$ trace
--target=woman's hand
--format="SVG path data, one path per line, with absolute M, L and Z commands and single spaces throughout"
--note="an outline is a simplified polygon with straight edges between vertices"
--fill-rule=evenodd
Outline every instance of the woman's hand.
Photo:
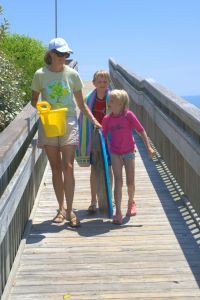
M 98 122 L 94 116 L 93 115 L 92 122 L 95 128 L 101 128 L 102 127 L 100 123 Z
M 95 118 L 92 114 L 92 113 L 87 105 L 84 101 L 82 93 L 82 91 L 78 91 L 80 92 L 74 92 L 74 94 L 77 104 L 79 108 L 87 117 L 92 123 L 93 124 L 95 128 L 99 128 L 103 127 L 101 125 Z

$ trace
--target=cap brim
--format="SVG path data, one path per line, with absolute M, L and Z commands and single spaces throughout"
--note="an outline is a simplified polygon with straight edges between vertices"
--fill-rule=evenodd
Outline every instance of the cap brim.
M 55 49 L 59 52 L 64 53 L 68 52 L 66 53 L 73 53 L 73 52 L 69 47 L 65 46 L 62 47 L 58 48 Z

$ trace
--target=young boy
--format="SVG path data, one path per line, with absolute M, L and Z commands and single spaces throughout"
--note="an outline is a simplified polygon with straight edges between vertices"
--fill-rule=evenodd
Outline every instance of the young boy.
M 80 112 L 79 120 L 80 140 L 78 148 L 76 154 L 76 159 L 80 166 L 87 166 L 91 164 L 90 184 L 91 190 L 91 202 L 88 211 L 89 214 L 93 214 L 97 212 L 96 182 L 94 170 L 93 166 L 91 149 L 92 141 L 92 136 L 93 124 Z M 107 106 L 109 93 L 110 77 L 108 72 L 103 70 L 98 70 L 100 71 L 96 71 L 93 77 L 93 84 L 95 89 L 89 93 L 85 100 L 94 117 L 93 121 L 97 120 L 101 124 L 103 119 L 107 112 Z

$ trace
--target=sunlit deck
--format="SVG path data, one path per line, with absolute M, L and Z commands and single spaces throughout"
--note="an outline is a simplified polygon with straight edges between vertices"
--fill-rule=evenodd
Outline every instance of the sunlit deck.
M 82 225 L 78 230 L 70 228 L 67 223 L 60 225 L 53 224 L 52 219 L 56 212 L 57 205 L 51 181 L 51 172 L 48 165 L 47 168 L 19 252 L 15 261 L 13 270 L 7 286 L 10 290 L 9 300 L 48 299 L 56 300 L 61 299 L 143 299 L 200 299 L 200 253 L 199 249 L 200 241 L 200 234 L 180 198 L 179 193 L 173 184 L 169 174 L 158 159 L 152 161 L 148 159 L 145 148 L 140 138 L 136 135 L 136 141 L 138 149 L 136 156 L 136 194 L 135 198 L 138 210 L 137 216 L 130 218 L 125 218 L 122 226 L 113 225 L 111 220 L 103 218 L 99 213 L 94 217 L 88 216 L 86 211 L 90 201 L 89 168 L 81 168 L 75 163 L 76 190 L 75 191 L 74 206 L 81 221 Z M 124 177 L 123 198 L 123 211 L 125 216 L 127 202 L 126 186 Z
M 76 188 L 74 206 L 82 222 L 81 228 L 77 230 L 71 229 L 67 224 L 61 225 L 56 225 L 51 222 L 56 210 L 56 202 L 51 182 L 51 173 L 48 167 L 31 219 L 32 225 L 24 238 L 24 247 L 10 294 L 10 299 L 61 299 L 68 296 L 72 299 L 156 299 L 186 299 L 190 298 L 199 299 L 200 268 L 199 235 L 197 231 L 191 232 L 194 225 L 190 225 L 191 231 L 184 221 L 191 219 L 186 211 L 181 209 L 181 204 L 176 203 L 170 194 L 169 190 L 162 180 L 156 168 L 156 163 L 147 160 L 145 150 L 139 139 L 136 140 L 140 149 L 137 153 L 136 160 L 136 200 L 138 208 L 138 215 L 130 219 L 125 219 L 125 224 L 121 226 L 113 225 L 109 219 L 103 219 L 99 214 L 94 218 L 88 217 L 86 210 L 90 200 L 89 185 L 89 169 L 75 166 Z M 123 199 L 123 210 L 126 211 L 126 190 L 124 184 Z M 185 215 L 185 220 L 180 214 Z

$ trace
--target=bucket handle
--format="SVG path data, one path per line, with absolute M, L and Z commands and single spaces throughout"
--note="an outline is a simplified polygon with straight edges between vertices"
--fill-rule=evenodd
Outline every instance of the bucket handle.
M 37 103 L 36 108 L 41 112 L 47 112 L 51 110 L 51 105 L 46 101 L 41 101 Z

